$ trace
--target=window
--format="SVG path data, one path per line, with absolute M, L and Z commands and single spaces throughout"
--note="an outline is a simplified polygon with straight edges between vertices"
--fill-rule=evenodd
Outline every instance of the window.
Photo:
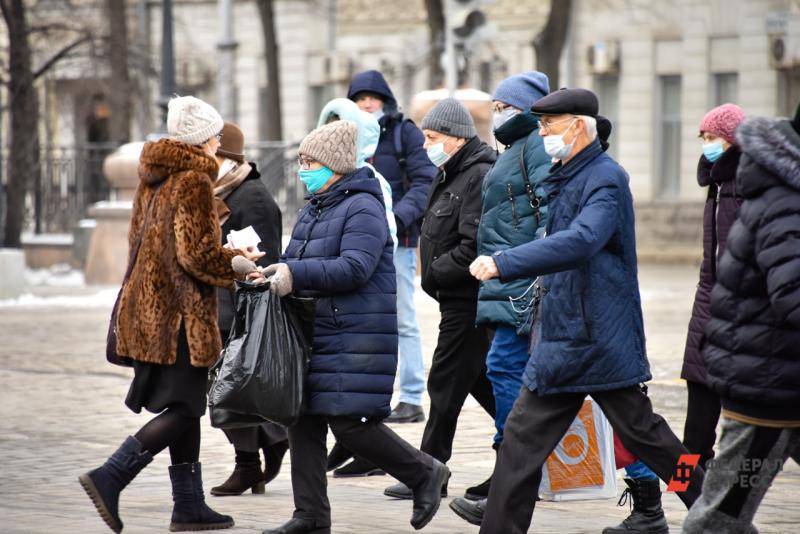
M 712 108 L 726 103 L 736 103 L 738 100 L 738 73 L 717 73 L 713 75 L 713 95 Z
M 676 197 L 679 191 L 680 177 L 681 143 L 681 77 L 677 75 L 663 75 L 658 77 L 657 90 L 657 110 L 655 139 L 656 171 L 656 194 L 661 197 Z
M 791 68 L 778 70 L 778 115 L 784 117 L 794 117 L 800 101 L 800 67 L 795 67 Z
M 609 140 L 610 145 L 608 151 L 609 155 L 616 159 L 618 154 L 619 147 L 617 142 L 618 136 L 619 82 L 618 74 L 596 75 L 594 82 L 595 93 L 597 94 L 599 102 L 599 113 L 607 118 L 612 124 L 612 131 Z

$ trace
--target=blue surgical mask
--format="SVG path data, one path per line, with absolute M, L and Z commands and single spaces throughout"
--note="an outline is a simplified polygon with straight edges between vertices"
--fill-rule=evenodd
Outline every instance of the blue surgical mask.
M 450 155 L 444 151 L 444 143 L 437 143 L 430 146 L 427 150 L 427 154 L 432 163 L 437 167 L 441 167 L 450 159 Z
M 557 135 L 546 135 L 543 139 L 544 148 L 546 153 L 555 160 L 562 160 L 569 155 L 572 150 L 574 143 L 566 144 L 564 143 L 563 138 L 566 133 L 575 121 L 573 120 L 563 134 Z
M 713 163 L 719 159 L 724 152 L 724 148 L 721 141 L 716 142 L 706 143 L 702 144 L 702 149 L 703 153 L 707 160 Z
M 332 170 L 326 167 L 322 167 L 314 170 L 300 169 L 298 173 L 300 180 L 304 183 L 309 193 L 315 193 L 323 187 L 334 174 Z

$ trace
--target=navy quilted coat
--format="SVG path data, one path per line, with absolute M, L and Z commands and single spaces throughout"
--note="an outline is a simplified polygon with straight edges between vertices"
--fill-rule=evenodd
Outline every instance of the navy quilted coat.
M 626 172 L 594 141 L 565 165 L 557 164 L 542 184 L 550 202 L 546 237 L 508 250 L 495 253 L 494 257 L 503 281 L 541 275 L 542 294 L 533 350 L 525 371 L 524 384 L 542 395 L 566 392 L 590 392 L 616 389 L 634 385 L 651 379 L 646 353 L 636 261 L 633 205 Z
M 367 166 L 341 179 L 325 192 L 311 196 L 309 202 L 301 211 L 282 259 L 291 269 L 295 295 L 317 298 L 314 338 L 307 385 L 306 413 L 317 415 L 363 417 L 381 419 L 388 416 L 397 363 L 396 283 L 393 262 L 393 242 L 389 234 L 380 184 Z

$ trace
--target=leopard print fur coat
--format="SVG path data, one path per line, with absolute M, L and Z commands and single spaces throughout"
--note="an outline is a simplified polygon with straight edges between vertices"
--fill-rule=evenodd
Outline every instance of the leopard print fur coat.
M 231 267 L 231 260 L 238 252 L 222 248 L 219 224 L 213 202 L 212 182 L 218 171 L 217 163 L 199 148 L 168 139 L 145 143 L 140 157 L 139 168 L 140 183 L 135 195 L 128 240 L 131 248 L 144 231 L 136 263 L 119 301 L 117 329 L 117 352 L 138 361 L 162 364 L 174 364 L 176 360 L 177 341 L 182 321 L 185 326 L 192 366 L 208 367 L 216 361 L 221 350 L 221 342 L 217 322 L 217 302 L 215 286 L 231 288 L 235 274 Z M 149 200 L 156 194 L 146 228 L 143 227 Z

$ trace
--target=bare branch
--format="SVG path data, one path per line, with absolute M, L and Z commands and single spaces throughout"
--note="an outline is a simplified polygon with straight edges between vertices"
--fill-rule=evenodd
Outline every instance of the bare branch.
M 89 34 L 85 34 L 68 45 L 52 56 L 36 70 L 33 73 L 33 79 L 36 80 L 54 65 L 68 54 L 74 49 L 84 43 L 90 41 L 91 37 Z

